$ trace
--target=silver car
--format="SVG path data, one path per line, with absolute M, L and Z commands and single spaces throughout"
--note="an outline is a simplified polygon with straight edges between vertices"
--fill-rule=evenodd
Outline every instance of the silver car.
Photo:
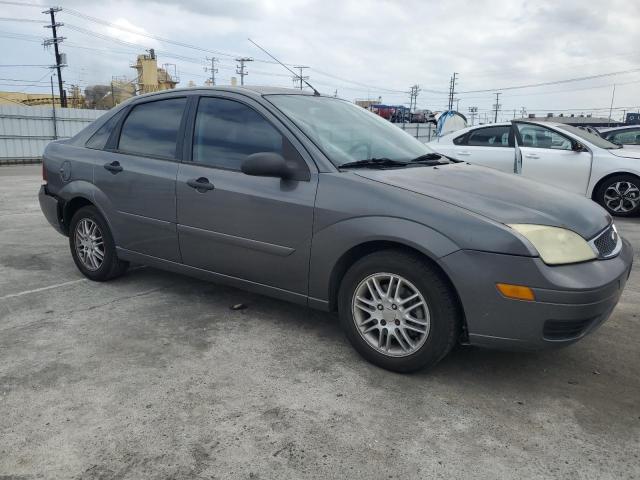
M 457 343 L 515 349 L 538 349 L 570 344 L 596 329 L 612 313 L 631 270 L 632 248 L 619 236 L 608 212 L 586 198 L 497 171 L 440 156 L 387 121 L 341 99 L 282 89 L 220 87 L 205 89 L 174 90 L 137 97 L 116 108 L 71 139 L 50 143 L 44 154 L 40 203 L 47 220 L 69 239 L 71 254 L 79 270 L 91 280 L 104 281 L 123 275 L 130 261 L 223 283 L 339 314 L 341 324 L 354 347 L 367 359 L 384 368 L 404 372 L 434 365 Z

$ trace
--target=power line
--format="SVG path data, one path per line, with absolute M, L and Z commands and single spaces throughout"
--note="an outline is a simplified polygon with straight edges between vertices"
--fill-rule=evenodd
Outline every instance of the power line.
M 50 65 L 46 65 L 28 64 L 3 64 L 5 65 L 0 65 L 0 68 L 18 68 L 29 67 L 46 68 L 50 68 Z
M 496 90 L 503 91 L 537 87 L 554 85 L 594 79 L 631 73 L 640 72 L 640 68 L 627 70 L 593 75 L 582 77 L 577 77 L 569 79 L 557 80 L 532 84 L 487 89 L 477 90 L 472 90 L 460 92 L 464 94 L 473 93 L 495 92 Z
M 0 21 L 16 22 L 35 23 L 44 24 L 48 23 L 48 22 L 41 20 L 29 19 L 25 18 L 9 17 L 0 17 Z

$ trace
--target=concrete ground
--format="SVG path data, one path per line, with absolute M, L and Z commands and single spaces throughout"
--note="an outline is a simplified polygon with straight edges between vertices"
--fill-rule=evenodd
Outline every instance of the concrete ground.
M 75 269 L 66 240 L 47 225 L 37 203 L 39 167 L 1 167 L 0 172 L 0 479 L 170 479 L 431 478 L 640 478 L 640 268 L 636 268 L 611 319 L 594 334 L 568 349 L 534 354 L 496 352 L 466 347 L 457 349 L 432 371 L 409 375 L 394 374 L 372 366 L 360 358 L 345 340 L 332 316 L 271 299 L 147 268 L 135 269 L 122 278 L 102 285 L 85 280 Z M 640 220 L 617 220 L 623 234 L 635 244 L 637 258 L 640 245 Z M 240 302 L 248 306 L 243 310 L 229 309 Z

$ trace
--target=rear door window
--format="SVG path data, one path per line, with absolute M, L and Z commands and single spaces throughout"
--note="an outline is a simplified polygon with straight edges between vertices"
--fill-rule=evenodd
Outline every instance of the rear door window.
M 122 125 L 118 147 L 118 151 L 124 153 L 170 159 L 175 159 L 180 127 L 186 103 L 186 98 L 173 98 L 169 99 L 154 101 L 134 106 Z
M 509 147 L 509 140 L 510 126 L 497 126 L 493 127 L 482 128 L 469 132 L 468 135 L 467 145 L 472 146 L 499 147 Z

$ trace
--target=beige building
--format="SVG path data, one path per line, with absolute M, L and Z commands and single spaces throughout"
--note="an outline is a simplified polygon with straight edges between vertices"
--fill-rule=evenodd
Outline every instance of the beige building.
M 52 104 L 52 98 L 51 94 L 43 93 L 34 93 L 10 92 L 0 91 L 0 104 L 7 105 L 15 105 L 19 104 L 25 106 L 47 106 Z M 55 95 L 54 98 L 56 107 L 60 107 L 60 100 L 58 95 Z
M 148 54 L 138 55 L 136 63 L 131 67 L 137 70 L 137 93 L 141 94 L 171 89 L 175 88 L 179 82 L 174 65 L 172 74 L 167 71 L 172 67 L 168 64 L 164 65 L 163 68 L 158 68 L 157 61 L 154 50 L 150 49 Z

